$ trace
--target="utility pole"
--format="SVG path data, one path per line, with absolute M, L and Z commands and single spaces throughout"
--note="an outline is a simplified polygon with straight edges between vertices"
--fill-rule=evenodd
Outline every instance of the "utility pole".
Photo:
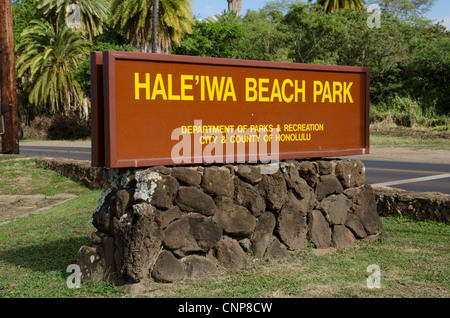
M 12 0 L 0 0 L 0 105 L 1 103 L 0 113 L 1 153 L 15 154 L 19 154 L 19 131 L 18 108 L 16 89 L 16 76 L 15 67 L 14 44 L 13 28 L 12 7 Z

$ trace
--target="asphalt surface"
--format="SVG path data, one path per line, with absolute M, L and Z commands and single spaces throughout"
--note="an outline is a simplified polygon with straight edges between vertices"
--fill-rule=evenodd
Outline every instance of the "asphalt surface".
M 63 158 L 81 160 L 91 160 L 91 147 L 67 146 L 53 146 L 31 145 L 26 145 L 20 144 L 20 154 L 28 156 L 41 156 L 48 157 Z
M 444 164 L 409 162 L 370 160 L 362 160 L 366 168 L 366 183 L 374 185 L 382 185 L 411 191 L 426 192 L 438 192 L 450 194 L 450 164 Z
M 382 185 L 411 191 L 426 192 L 438 192 L 446 194 L 450 194 L 450 164 L 443 164 L 420 162 L 410 162 L 383 160 L 368 160 L 361 158 L 366 168 L 366 183 L 373 185 Z M 91 160 L 91 147 L 84 143 L 82 147 L 75 144 L 72 146 L 54 146 L 30 144 L 20 144 L 20 151 L 21 155 L 70 158 L 68 159 L 87 160 Z

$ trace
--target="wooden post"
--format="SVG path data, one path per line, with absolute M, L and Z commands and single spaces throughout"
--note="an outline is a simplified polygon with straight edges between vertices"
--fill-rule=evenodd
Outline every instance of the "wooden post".
M 0 115 L 3 115 L 4 132 L 1 136 L 1 153 L 19 154 L 19 132 L 18 109 L 16 87 L 16 77 L 15 66 L 14 45 L 12 7 L 12 0 L 0 0 L 0 96 L 1 110 Z M 2 133 L 2 127 L 0 127 L 0 133 Z

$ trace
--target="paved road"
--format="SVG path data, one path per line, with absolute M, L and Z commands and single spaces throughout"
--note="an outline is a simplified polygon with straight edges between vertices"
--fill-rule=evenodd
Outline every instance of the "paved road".
M 383 185 L 412 191 L 427 192 L 438 192 L 450 194 L 450 164 L 443 164 L 376 160 L 370 160 L 362 159 L 366 167 L 366 183 L 374 185 Z M 90 160 L 91 148 L 89 144 L 84 143 L 82 147 L 74 145 L 72 146 L 47 146 L 32 144 L 27 145 L 23 144 L 20 145 L 20 153 L 24 155 L 36 156 L 59 157 L 81 160 Z
M 408 162 L 369 160 L 362 160 L 366 167 L 366 183 L 374 185 L 381 185 L 393 187 L 411 191 L 426 192 L 438 192 L 450 194 L 450 165 L 446 164 L 424 163 Z
M 20 154 L 30 156 L 42 156 L 49 157 L 64 158 L 80 160 L 91 160 L 91 147 L 65 146 L 53 146 L 31 145 L 26 145 L 20 144 Z

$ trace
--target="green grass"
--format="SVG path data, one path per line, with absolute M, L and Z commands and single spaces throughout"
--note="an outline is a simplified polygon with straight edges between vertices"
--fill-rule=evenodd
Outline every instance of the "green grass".
M 29 158 L 21 156 L 2 156 L 0 159 L 0 193 L 8 195 L 19 194 L 42 194 L 47 196 L 51 196 L 60 193 L 68 193 L 77 194 L 82 192 L 86 189 L 81 185 L 74 182 L 60 174 L 56 173 L 52 171 L 43 169 L 39 161 L 33 158 Z
M 216 274 L 200 279 L 188 279 L 172 284 L 149 282 L 147 297 L 184 297 L 189 298 L 206 297 L 247 297 L 251 298 L 270 297 L 360 297 L 364 298 L 379 297 L 450 297 L 450 228 L 448 224 L 433 222 L 420 222 L 404 217 L 382 218 L 383 228 L 389 235 L 389 239 L 382 242 L 365 243 L 353 248 L 337 251 L 329 255 L 315 256 L 308 250 L 293 253 L 288 260 L 271 260 L 251 258 L 245 270 L 235 271 L 221 270 Z M 82 284 L 81 288 L 67 288 L 66 281 L 69 275 L 66 271 L 68 265 L 75 263 L 78 250 L 83 245 L 89 245 L 85 235 L 96 230 L 91 223 L 92 214 L 102 193 L 98 190 L 90 190 L 52 171 L 45 170 L 32 159 L 18 160 L 13 156 L 0 158 L 0 174 L 1 192 L 14 188 L 15 194 L 24 192 L 32 194 L 47 192 L 47 188 L 52 188 L 51 193 L 71 192 L 78 196 L 51 209 L 29 217 L 20 218 L 0 226 L 0 297 L 29 298 L 53 297 L 71 298 L 78 297 L 128 297 L 122 287 L 107 282 Z M 381 270 L 381 289 L 369 289 L 365 283 L 368 277 L 367 266 L 377 264 Z M 12 175 L 20 176 L 31 175 L 31 179 L 25 179 L 22 187 L 13 188 L 16 180 Z
M 423 127 L 419 128 L 413 128 L 401 127 L 393 125 L 385 125 L 376 124 L 371 125 L 370 134 L 370 143 L 372 146 L 383 147 L 400 147 L 418 150 L 450 150 L 450 127 L 426 128 Z
M 371 146 L 380 147 L 395 147 L 408 148 L 418 150 L 445 150 L 450 151 L 450 139 L 420 139 L 412 137 L 408 137 L 390 136 L 383 135 L 371 134 L 370 138 L 370 142 Z
M 86 235 L 95 230 L 90 221 L 100 195 L 102 191 L 96 190 L 90 190 L 53 171 L 43 169 L 36 160 L 12 156 L 2 156 L 0 160 L 0 194 L 36 194 L 53 195 L 59 193 L 68 193 L 77 194 L 76 198 L 54 208 L 26 218 L 21 218 L 0 226 L 1 235 L 0 240 L 0 297 L 97 297 L 118 296 L 123 294 L 123 290 L 108 283 L 96 284 L 88 284 L 79 289 L 71 289 L 67 287 L 66 280 L 70 273 L 66 273 L 67 266 L 76 262 L 77 250 L 83 245 L 88 245 Z

